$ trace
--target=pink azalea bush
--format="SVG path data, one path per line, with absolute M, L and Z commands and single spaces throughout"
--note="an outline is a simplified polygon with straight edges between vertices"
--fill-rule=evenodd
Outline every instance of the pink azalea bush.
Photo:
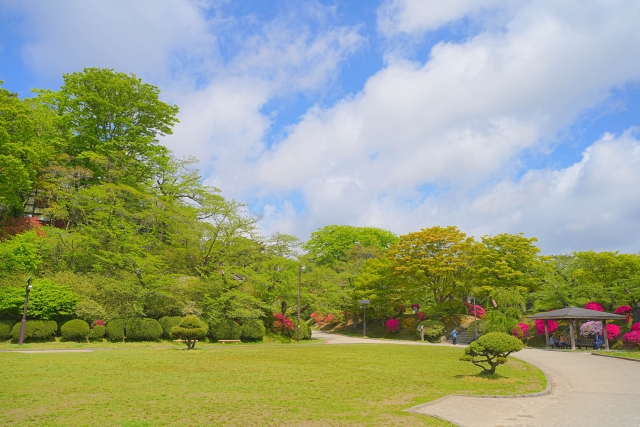
M 626 321 L 628 324 L 631 320 L 632 311 L 633 311 L 632 307 L 627 305 L 623 305 L 618 307 L 614 310 L 615 315 L 616 314 L 626 315 Z
M 602 334 L 602 323 L 599 321 L 590 321 L 583 323 L 580 327 L 580 335 L 585 337 L 594 336 Z
M 486 311 L 483 307 L 479 305 L 475 305 L 475 307 L 476 317 L 481 318 L 485 317 Z M 472 304 L 467 304 L 468 310 L 468 314 L 470 315 L 474 315 L 474 305 Z
M 334 315 L 330 313 L 325 315 L 320 312 L 315 312 L 311 314 L 311 318 L 313 318 L 319 327 L 322 327 L 327 324 L 331 323 L 335 320 L 335 316 Z
M 541 320 L 536 320 L 535 325 L 538 334 L 542 335 L 545 333 L 545 329 L 544 324 L 545 321 L 540 319 Z M 558 323 L 554 320 L 548 320 L 548 333 L 552 333 L 558 329 Z
M 596 302 L 590 302 L 586 304 L 585 305 L 585 309 L 593 310 L 595 311 L 604 312 L 604 308 L 603 307 L 600 303 Z
M 614 324 L 607 324 L 606 326 L 607 336 L 608 340 L 613 340 L 617 338 L 620 334 L 621 330 L 619 326 Z
M 294 325 L 291 319 L 288 318 L 280 313 L 276 313 L 278 314 L 274 314 L 274 320 L 272 324 L 272 328 L 274 332 L 283 333 L 283 334 L 294 330 Z
M 91 329 L 92 329 L 96 326 L 105 326 L 105 322 L 102 320 L 98 319 L 94 321 L 93 321 L 91 325 Z
M 390 319 L 385 323 L 386 331 L 389 332 L 398 332 L 400 329 L 400 321 L 397 319 Z
M 636 331 L 640 332 L 640 322 L 636 323 L 634 323 L 631 328 L 631 331 Z
M 422 312 L 418 312 L 417 315 L 418 322 L 426 319 L 427 317 L 426 313 Z
M 625 344 L 632 347 L 636 347 L 640 346 L 640 330 L 636 330 L 625 334 L 624 335 L 622 339 L 624 343 Z
M 527 336 L 529 329 L 529 325 L 525 323 L 520 323 L 515 327 L 514 327 L 512 332 L 515 337 L 521 339 L 522 339 Z

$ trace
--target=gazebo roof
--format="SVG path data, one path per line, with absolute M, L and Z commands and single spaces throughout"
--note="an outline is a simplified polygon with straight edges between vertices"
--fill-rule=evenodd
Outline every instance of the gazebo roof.
M 570 306 L 570 307 L 552 311 L 539 313 L 526 317 L 533 320 L 541 319 L 546 320 L 555 319 L 576 319 L 599 320 L 609 320 L 626 319 L 627 316 L 603 312 Z

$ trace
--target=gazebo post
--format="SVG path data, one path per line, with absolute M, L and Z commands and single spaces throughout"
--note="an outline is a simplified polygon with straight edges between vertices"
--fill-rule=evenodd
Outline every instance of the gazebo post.
M 605 350 L 609 350 L 609 346 L 608 335 L 606 329 L 606 320 L 602 320 L 603 339 L 604 343 Z
M 546 320 L 544 320 L 545 336 L 545 344 L 546 348 L 549 348 L 549 338 L 548 321 Z
M 570 336 L 571 350 L 575 350 L 576 347 L 575 342 L 575 323 L 574 325 L 575 320 L 574 319 L 570 319 L 569 322 L 570 332 Z

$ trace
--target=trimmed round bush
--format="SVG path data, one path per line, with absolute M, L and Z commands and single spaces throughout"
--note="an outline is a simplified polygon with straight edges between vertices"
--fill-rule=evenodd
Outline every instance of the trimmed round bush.
M 7 340 L 12 337 L 12 329 L 16 322 L 15 321 L 7 320 L 0 320 L 0 341 L 4 341 Z
M 163 328 L 157 320 L 148 318 L 130 318 L 125 325 L 125 337 L 127 341 L 156 341 L 163 335 Z
M 111 320 L 107 323 L 105 331 L 107 338 L 111 341 L 123 341 L 125 337 L 125 329 L 126 319 L 117 318 Z
M 85 341 L 89 335 L 90 331 L 89 325 L 86 321 L 79 319 L 75 319 L 67 322 L 62 325 L 61 330 L 62 339 L 66 341 Z
M 92 340 L 102 340 L 105 334 L 105 330 L 106 330 L 105 326 L 100 325 L 96 325 L 90 330 L 89 335 L 89 339 Z
M 443 323 L 437 320 L 424 320 L 417 325 L 416 330 L 417 335 L 421 336 L 420 326 L 424 327 L 424 336 L 429 340 L 435 340 L 439 338 L 444 334 L 445 326 Z
M 242 325 L 241 339 L 244 341 L 257 341 L 262 340 L 265 334 L 266 330 L 264 324 L 261 320 L 255 319 L 246 320 Z
M 311 339 L 312 331 L 309 325 L 301 318 L 300 329 L 300 340 L 307 340 Z M 286 329 L 285 335 L 293 339 L 297 339 L 297 319 L 292 319 L 291 321 L 294 329 Z
M 226 319 L 222 319 L 222 320 L 211 322 L 209 326 L 209 337 L 212 341 L 223 340 L 237 340 L 241 338 L 242 332 L 242 327 L 233 320 Z
M 394 332 L 398 332 L 401 328 L 401 324 L 399 320 L 397 319 L 390 319 L 385 322 L 386 333 Z
M 483 369 L 483 374 L 491 374 L 495 373 L 496 367 L 507 362 L 507 358 L 512 352 L 516 352 L 522 350 L 524 344 L 520 340 L 508 334 L 500 332 L 493 332 L 482 336 L 476 341 L 472 342 L 469 346 L 465 348 L 465 354 L 460 360 L 472 362 L 475 365 Z
M 162 325 L 163 331 L 162 337 L 167 338 L 171 337 L 172 328 L 179 325 L 183 318 L 179 316 L 164 316 L 157 321 Z
M 25 342 L 29 341 L 33 342 L 38 341 L 50 341 L 54 340 L 58 327 L 57 323 L 52 320 L 27 320 L 25 328 Z M 17 322 L 12 329 L 12 340 L 18 343 L 20 332 L 21 322 Z
M 406 330 L 412 330 L 416 327 L 415 326 L 416 323 L 414 318 L 407 318 L 403 320 L 402 324 L 402 328 Z
M 187 346 L 188 349 L 194 349 L 197 340 L 200 340 L 206 337 L 208 332 L 208 325 L 198 317 L 194 315 L 189 315 L 184 317 L 178 325 L 173 327 L 171 331 L 171 336 L 183 340 Z

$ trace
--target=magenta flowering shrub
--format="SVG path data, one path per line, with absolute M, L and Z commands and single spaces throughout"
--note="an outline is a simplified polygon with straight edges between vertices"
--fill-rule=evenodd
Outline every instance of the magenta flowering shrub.
M 418 312 L 417 315 L 418 322 L 419 321 L 421 321 L 427 319 L 427 317 L 426 313 L 422 312 Z
M 604 308 L 603 307 L 600 303 L 596 302 L 590 302 L 586 304 L 585 305 L 585 309 L 593 310 L 595 311 L 604 312 Z
M 631 320 L 632 312 L 633 310 L 631 306 L 625 305 L 624 305 L 617 307 L 614 311 L 615 315 L 616 314 L 626 315 L 626 321 L 628 324 Z
M 389 332 L 398 332 L 400 329 L 400 321 L 397 319 L 390 319 L 385 323 L 386 331 Z
M 640 322 L 636 323 L 634 323 L 631 328 L 631 332 L 636 331 L 640 332 Z
M 417 304 L 412 304 L 411 307 L 412 310 L 417 312 L 420 308 L 421 307 L 420 304 L 415 303 Z
M 624 335 L 622 339 L 624 343 L 625 344 L 631 347 L 639 347 L 640 345 L 640 330 L 636 330 L 625 334 Z
M 613 340 L 617 338 L 620 334 L 621 331 L 619 326 L 614 324 L 607 324 L 606 326 L 607 336 L 608 340 Z
M 538 334 L 543 335 L 545 332 L 544 324 L 545 320 L 536 320 L 535 324 L 536 330 Z M 558 329 L 558 323 L 554 320 L 548 320 L 548 329 L 549 333 L 552 333 Z
M 520 323 L 515 327 L 513 329 L 512 334 L 516 337 L 520 339 L 522 339 L 526 337 L 528 333 L 529 329 L 529 325 L 525 323 Z
M 486 311 L 483 307 L 479 305 L 475 305 L 475 307 L 476 317 L 481 318 L 485 317 Z M 470 315 L 474 315 L 474 305 L 472 304 L 466 304 L 468 308 L 468 314 Z
M 602 323 L 599 321 L 590 321 L 583 323 L 580 327 L 580 335 L 585 337 L 594 336 L 602 334 Z
M 294 330 L 294 325 L 291 319 L 288 318 L 280 313 L 276 313 L 278 314 L 274 314 L 274 320 L 272 323 L 272 330 L 275 332 L 285 334 L 289 332 Z
M 106 326 L 105 322 L 102 320 L 98 319 L 94 321 L 93 321 L 91 325 L 91 329 L 92 329 L 96 326 Z

